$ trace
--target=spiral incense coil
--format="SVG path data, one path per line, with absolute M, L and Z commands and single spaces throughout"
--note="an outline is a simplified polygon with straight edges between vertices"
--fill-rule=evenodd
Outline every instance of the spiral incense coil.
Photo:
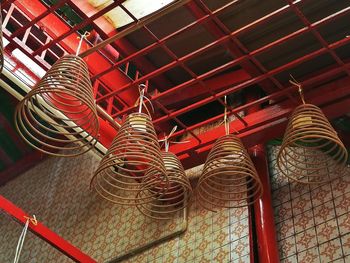
M 179 211 L 187 207 L 192 193 L 192 188 L 181 163 L 178 159 L 176 155 L 170 152 L 162 152 L 162 156 L 165 166 L 169 181 L 169 187 L 165 189 L 158 186 L 151 182 L 144 181 L 140 190 L 137 195 L 141 200 L 153 197 L 153 201 L 148 203 L 136 205 L 140 212 L 149 217 L 156 219 L 170 219 Z M 147 172 L 152 172 L 151 170 Z
M 227 208 L 244 207 L 254 202 L 262 195 L 262 185 L 255 168 L 249 156 L 240 139 L 234 135 L 230 134 L 218 139 L 215 143 L 208 156 L 204 166 L 203 171 L 199 179 L 197 187 L 197 198 L 201 206 L 209 210 L 214 211 L 219 207 Z
M 45 75 L 29 93 L 19 103 L 16 108 L 15 115 L 15 124 L 17 129 L 24 140 L 30 145 L 38 150 L 51 155 L 68 157 L 80 155 L 91 149 L 96 143 L 99 130 L 99 125 L 93 93 L 92 87 L 87 66 L 83 59 L 74 55 L 66 55 L 58 60 L 47 72 Z
M 143 113 L 131 113 L 123 123 L 119 131 L 107 153 L 103 158 L 91 182 L 91 186 L 104 198 L 114 203 L 125 205 L 135 205 L 150 202 L 160 193 L 156 192 L 148 196 L 138 196 L 137 193 L 142 189 L 147 190 L 159 185 L 159 192 L 164 191 L 169 185 L 168 179 L 162 158 L 158 141 L 152 122 L 149 116 Z
M 321 110 L 317 106 L 310 104 L 304 104 L 297 107 L 292 114 L 285 133 L 282 144 L 277 156 L 277 164 L 282 174 L 293 180 L 301 183 L 312 184 L 328 182 L 341 175 L 341 171 L 345 166 L 348 156 L 346 149 L 328 120 Z

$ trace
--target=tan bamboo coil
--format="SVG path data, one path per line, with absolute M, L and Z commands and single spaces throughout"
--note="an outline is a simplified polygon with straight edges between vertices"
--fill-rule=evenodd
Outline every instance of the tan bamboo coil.
M 74 55 L 66 55 L 58 60 L 47 72 L 44 76 L 16 107 L 15 116 L 15 124 L 17 129 L 24 140 L 30 145 L 38 150 L 51 155 L 69 157 L 76 156 L 84 153 L 91 149 L 96 144 L 99 130 L 99 125 L 95 102 L 87 65 L 82 58 Z
M 185 173 L 183 166 L 175 154 L 168 152 L 162 152 L 162 156 L 169 180 L 169 186 L 164 193 L 157 185 L 153 187 L 146 179 L 137 195 L 139 196 L 141 200 L 146 199 L 150 196 L 150 197 L 155 199 L 151 202 L 137 205 L 138 210 L 145 215 L 154 219 L 170 219 L 174 217 L 178 211 L 182 210 L 188 206 L 192 192 L 192 188 L 189 180 Z M 152 170 L 147 171 L 152 173 Z
M 346 149 L 328 120 L 321 110 L 317 106 L 310 104 L 302 104 L 295 109 L 291 115 L 283 140 L 282 145 L 279 150 L 277 157 L 277 162 L 280 172 L 292 180 L 302 183 L 312 184 L 328 182 L 341 175 L 344 167 L 348 158 L 348 154 Z
M 228 134 L 218 139 L 211 150 L 204 165 L 203 171 L 199 179 L 197 187 L 197 198 L 201 206 L 209 210 L 214 211 L 219 207 L 230 208 L 246 206 L 256 201 L 262 193 L 262 185 L 255 168 L 250 158 L 240 139 L 236 136 L 232 134 Z
M 97 169 L 91 182 L 91 186 L 95 189 L 100 196 L 114 203 L 125 205 L 133 205 L 151 202 L 157 196 L 161 195 L 169 185 L 168 178 L 160 150 L 158 139 L 149 115 L 142 113 L 131 113 L 122 124 L 120 129 L 111 146 L 101 161 Z M 137 195 L 140 189 L 149 190 L 154 189 L 154 185 L 159 185 L 158 192 L 153 192 L 153 194 L 146 197 Z

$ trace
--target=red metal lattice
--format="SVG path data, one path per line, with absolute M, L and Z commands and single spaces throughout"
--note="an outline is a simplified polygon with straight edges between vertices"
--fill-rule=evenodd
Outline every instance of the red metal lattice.
M 313 1 L 282 1 L 267 13 L 263 13 L 257 18 L 249 20 L 239 28 L 231 29 L 224 23 L 222 17 L 238 5 L 239 1 L 222 1 L 221 5 L 212 10 L 209 6 L 211 1 L 194 0 L 182 7 L 193 18 L 183 26 L 160 36 L 153 32 L 149 25 L 141 25 L 137 32 L 151 41 L 139 48 L 133 46 L 126 35 L 109 45 L 86 56 L 94 83 L 96 98 L 99 105 L 117 121 L 132 110 L 137 96 L 137 85 L 146 83 L 149 87 L 148 94 L 157 110 L 153 121 L 159 133 L 175 124 L 181 128 L 174 136 L 190 135 L 189 143 L 171 146 L 171 150 L 180 156 L 186 168 L 201 162 L 215 139 L 224 134 L 223 127 L 214 128 L 200 135 L 195 130 L 222 119 L 223 114 L 218 114 L 201 121 L 186 124 L 180 117 L 215 101 L 224 106 L 223 96 L 248 89 L 257 84 L 265 91 L 266 95 L 228 111 L 238 119 L 231 123 L 232 128 L 239 131 L 244 143 L 249 146 L 280 135 L 290 110 L 296 106 L 298 101 L 294 95 L 296 90 L 278 77 L 282 74 L 288 74 L 301 65 L 328 54 L 332 59 L 334 64 L 303 77 L 306 96 L 310 102 L 315 103 L 329 111 L 329 117 L 336 117 L 348 112 L 344 106 L 349 99 L 348 79 L 350 75 L 349 62 L 336 53 L 339 48 L 348 46 L 350 39 L 344 36 L 328 42 L 319 31 L 325 26 L 334 24 L 340 19 L 349 15 L 350 6 L 344 6 L 332 13 L 311 21 L 302 11 L 302 6 Z M 11 42 L 5 49 L 9 53 L 14 49 L 19 49 L 44 69 L 49 67 L 51 61 L 61 56 L 63 52 L 72 53 L 77 45 L 77 31 L 90 25 L 95 33 L 95 37 L 104 40 L 113 35 L 125 32 L 140 22 L 121 4 L 125 1 L 114 1 L 109 5 L 91 15 L 85 12 L 79 1 L 70 0 L 60 1 L 52 6 L 46 6 L 39 1 L 19 0 L 4 3 L 4 25 L 14 25 L 15 30 L 10 31 L 5 28 L 4 35 Z M 242 36 L 263 26 L 267 27 L 277 19 L 281 19 L 294 14 L 303 26 L 254 48 L 249 48 L 240 40 Z M 319 48 L 313 49 L 281 65 L 271 68 L 262 60 L 262 56 L 299 38 L 310 34 L 314 37 Z M 180 55 L 173 51 L 169 43 L 180 36 L 198 28 L 204 29 L 212 40 L 197 49 Z M 216 48 L 228 50 L 232 59 L 200 73 L 195 72 L 188 64 Z M 104 20 L 103 15 L 119 5 L 131 18 L 134 22 L 117 32 Z M 72 26 L 63 18 L 55 12 L 64 5 L 71 7 L 83 21 Z M 156 50 L 161 50 L 170 60 L 157 68 L 150 61 L 148 56 Z M 167 73 L 179 67 L 189 78 L 175 85 L 169 79 Z M 277 102 L 254 113 L 241 117 L 239 113 L 270 101 Z M 189 98 L 200 97 L 188 104 L 170 108 L 169 103 L 175 104 L 183 98 Z M 338 77 L 343 77 L 344 87 L 340 87 L 337 82 L 326 83 Z M 87 42 L 82 50 L 83 54 L 92 47 L 93 43 Z M 137 68 L 131 79 L 127 74 L 131 71 L 131 64 Z M 107 131 L 102 130 L 101 137 L 108 137 Z M 47 38 L 42 42 L 38 32 Z M 186 46 L 185 42 L 179 44 Z

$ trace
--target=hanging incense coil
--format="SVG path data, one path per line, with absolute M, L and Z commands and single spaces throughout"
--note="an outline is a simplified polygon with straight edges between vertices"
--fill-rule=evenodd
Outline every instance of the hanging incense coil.
M 348 158 L 348 154 L 346 149 L 328 120 L 321 110 L 317 106 L 310 104 L 304 104 L 297 107 L 293 112 L 290 119 L 284 136 L 283 141 L 277 156 L 277 164 L 282 174 L 293 180 L 301 183 L 312 184 L 328 182 L 341 175 L 341 171 L 344 167 Z
M 256 201 L 262 195 L 262 185 L 255 168 L 249 156 L 240 139 L 236 135 L 229 134 L 218 139 L 211 150 L 204 165 L 203 171 L 199 179 L 197 187 L 197 198 L 201 206 L 209 210 L 214 211 L 219 207 L 228 208 L 234 208 L 246 206 Z
M 161 154 L 157 136 L 150 118 L 147 114 L 141 113 L 131 113 L 123 123 L 117 135 L 114 139 L 111 146 L 106 154 L 101 161 L 99 166 L 91 182 L 91 186 L 104 198 L 114 203 L 125 205 L 135 205 L 150 202 L 163 191 L 167 188 L 169 183 L 164 164 Z M 146 197 L 137 195 L 140 189 L 149 190 L 154 189 L 154 186 L 158 186 L 159 192 L 152 192 L 153 194 Z
M 0 72 L 1 74 L 4 64 L 4 51 L 3 42 L 2 25 L 2 16 L 1 3 L 0 6 Z
M 145 181 L 137 195 L 142 200 L 150 197 L 155 199 L 152 202 L 136 205 L 140 212 L 149 217 L 156 219 L 171 219 L 179 211 L 184 209 L 188 206 L 192 191 L 191 185 L 186 175 L 183 167 L 176 155 L 170 152 L 162 152 L 162 156 L 165 166 L 169 182 L 169 187 L 164 190 L 158 186 L 152 187 L 152 182 Z M 153 172 L 151 170 L 147 172 Z
M 30 145 L 38 150 L 51 155 L 68 157 L 80 155 L 88 151 L 96 144 L 99 130 L 99 125 L 91 82 L 89 78 L 88 67 L 82 58 L 74 55 L 66 55 L 58 60 L 47 72 L 44 76 L 28 94 L 19 103 L 16 108 L 15 115 L 15 124 L 18 131 L 22 138 Z

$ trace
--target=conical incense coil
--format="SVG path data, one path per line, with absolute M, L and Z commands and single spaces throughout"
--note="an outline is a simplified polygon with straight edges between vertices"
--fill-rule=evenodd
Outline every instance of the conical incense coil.
M 96 143 L 99 130 L 99 125 L 93 93 L 92 87 L 87 66 L 83 59 L 74 55 L 66 55 L 58 60 L 47 72 L 45 75 L 29 93 L 19 103 L 16 108 L 15 117 L 16 128 L 25 141 L 33 147 L 45 153 L 52 155 L 69 157 L 79 155 L 84 153 L 91 149 Z
M 203 171 L 199 179 L 197 187 L 197 197 L 200 205 L 209 210 L 214 211 L 219 207 L 230 208 L 246 206 L 256 201 L 262 195 L 262 185 L 255 168 L 247 152 L 239 138 L 234 135 L 230 134 L 218 139 L 215 143 L 208 156 L 204 166 Z
M 297 107 L 293 112 L 289 121 L 283 140 L 282 145 L 277 156 L 277 162 L 280 172 L 292 180 L 302 183 L 312 184 L 328 182 L 341 175 L 346 163 L 348 156 L 346 149 L 328 120 L 321 110 L 317 106 L 310 104 L 304 104 Z
M 156 185 L 152 182 L 145 181 L 137 195 L 138 195 L 141 200 L 152 197 L 155 199 L 151 202 L 137 205 L 140 212 L 149 217 L 156 219 L 170 219 L 179 211 L 184 209 L 188 206 L 190 198 L 192 194 L 192 187 L 186 175 L 183 167 L 176 155 L 170 152 L 162 152 L 162 156 L 165 166 L 169 181 L 169 187 L 164 189 L 164 187 Z M 147 172 L 152 172 L 151 170 Z
M 147 114 L 141 113 L 131 113 L 123 123 L 117 135 L 114 139 L 111 146 L 106 154 L 101 161 L 99 166 L 91 182 L 91 186 L 104 198 L 114 203 L 125 205 L 133 205 L 151 202 L 158 193 L 145 197 L 136 195 L 142 189 L 148 190 L 154 186 L 152 184 L 161 186 L 159 191 L 163 191 L 168 185 L 168 179 L 162 158 L 158 141 L 151 119 Z

